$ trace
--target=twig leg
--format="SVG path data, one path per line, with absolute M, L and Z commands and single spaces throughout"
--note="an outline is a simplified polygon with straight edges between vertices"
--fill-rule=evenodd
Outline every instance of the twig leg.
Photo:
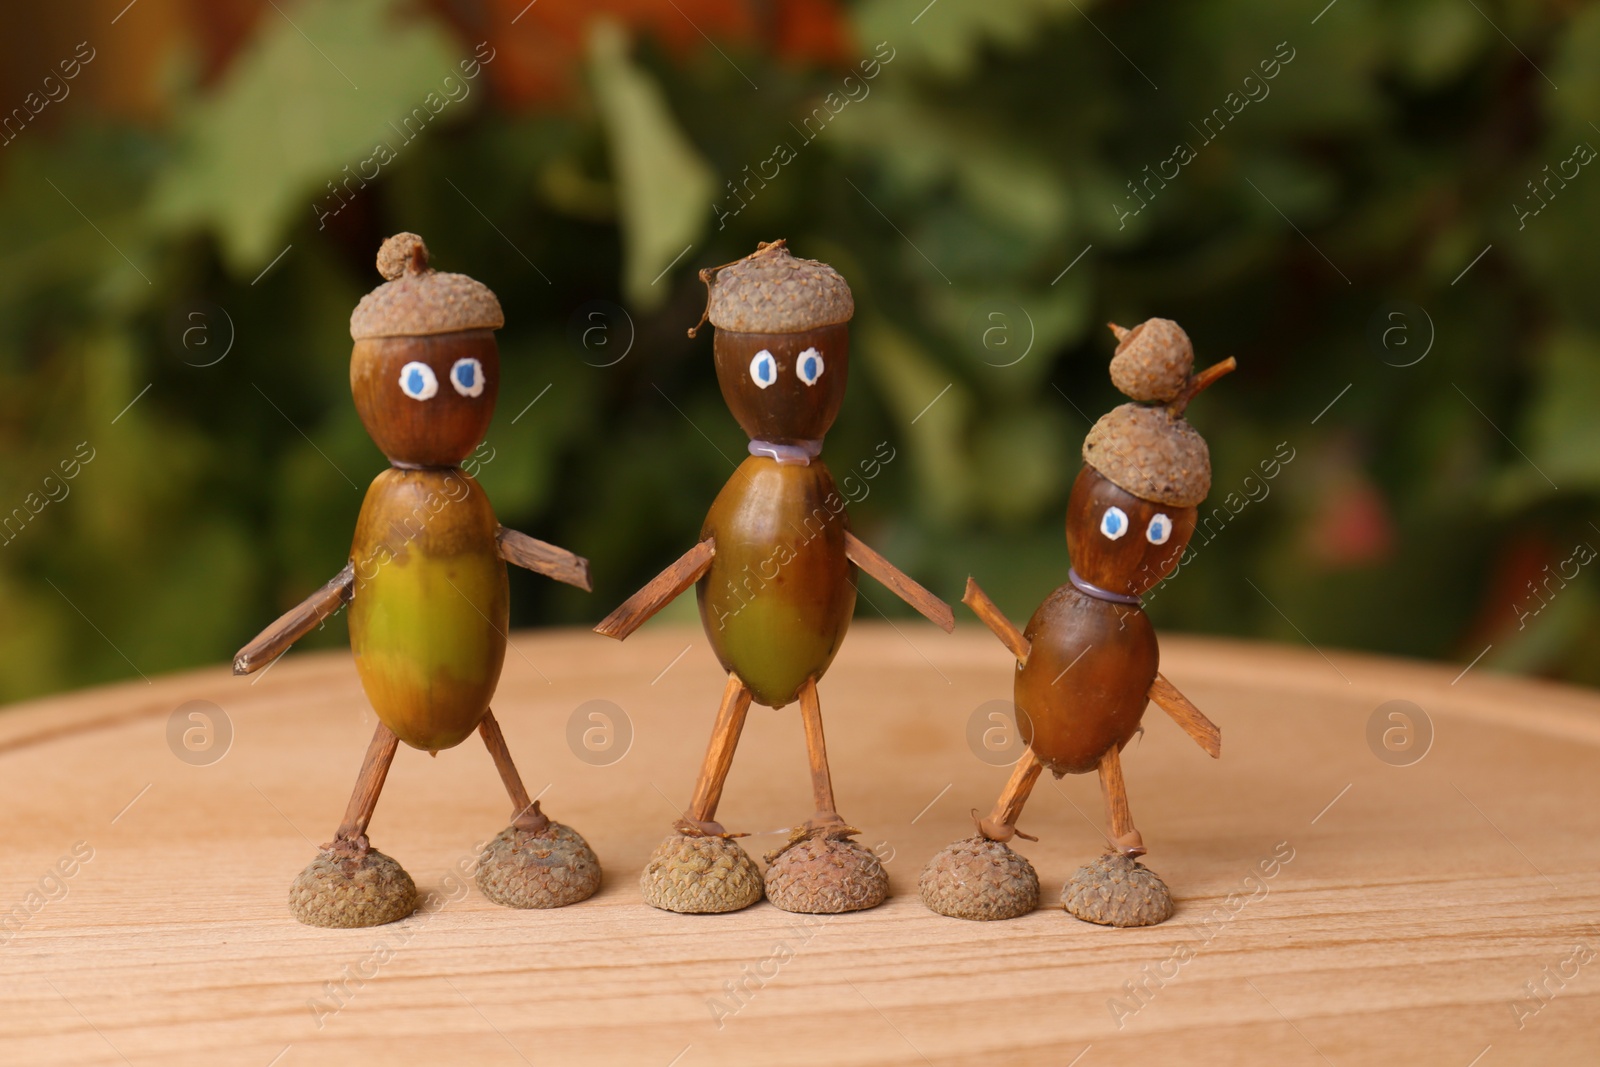
M 1016 764 L 990 816 L 979 822 L 980 833 L 987 839 L 1005 843 L 1018 834 L 1015 825 L 1043 768 L 1042 764 L 1029 747 Z
M 707 751 L 696 784 L 687 818 L 679 821 L 679 829 L 687 832 L 721 836 L 726 833 L 714 818 L 751 701 L 751 692 L 737 676 L 730 672 Z
M 519 830 L 537 833 L 549 825 L 549 819 L 540 811 L 538 802 L 530 799 L 509 752 L 502 731 L 490 709 L 479 724 L 479 732 L 494 761 L 499 774 L 513 805 L 512 826 Z
M 385 724 L 379 722 L 368 748 L 342 822 L 329 849 L 364 853 L 370 848 L 366 832 L 398 745 L 398 738 Z
M 844 826 L 843 821 L 837 813 L 826 752 L 826 746 L 815 678 L 806 680 L 799 693 L 816 811 L 807 825 L 809 829 L 820 829 Z
M 1128 804 L 1118 751 L 1114 746 L 1103 755 L 1099 764 L 1099 777 L 1106 805 L 1112 838 L 1116 850 L 1130 857 L 1140 856 L 1146 853 L 1141 836 L 1135 827 Z

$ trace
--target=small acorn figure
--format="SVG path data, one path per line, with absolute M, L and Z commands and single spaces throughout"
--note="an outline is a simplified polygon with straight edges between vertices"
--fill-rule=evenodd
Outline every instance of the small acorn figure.
M 1236 366 L 1232 357 L 1194 375 L 1191 341 L 1174 321 L 1153 318 L 1131 330 L 1111 325 L 1119 344 L 1110 366 L 1113 383 L 1134 401 L 1115 408 L 1092 427 L 1083 445 L 1084 464 L 1070 494 L 1065 530 L 1072 563 L 1067 582 L 1050 595 L 1020 632 L 970 577 L 963 599 L 1017 658 L 1014 695 L 1019 733 L 1027 746 L 989 817 L 978 821 L 978 835 L 953 843 L 929 861 L 920 878 L 921 896 L 931 910 L 954 917 L 981 920 L 1013 918 L 1035 909 L 1040 885 L 1032 865 L 1005 843 L 1020 834 L 1015 825 L 1042 769 L 1055 774 L 1098 772 L 1108 813 L 1110 851 L 1078 871 L 1062 891 L 1062 904 L 1069 913 L 1089 922 L 1123 927 L 1153 925 L 1169 919 L 1174 907 L 1167 886 L 1136 859 L 1147 852 L 1129 811 L 1119 753 L 1138 730 L 1149 701 L 1161 707 L 1213 758 L 1220 756 L 1220 730 L 1158 672 L 1158 645 L 1139 598 L 1175 569 L 1196 525 L 1196 508 L 1210 490 L 1210 456 L 1203 438 L 1183 417 L 1192 397 Z
M 491 290 L 465 275 L 435 272 L 421 237 L 403 232 L 384 241 L 376 260 L 386 282 L 361 300 L 351 317 L 351 387 L 364 426 L 392 465 L 371 482 L 359 516 L 348 564 L 333 580 L 281 617 L 235 656 L 234 673 L 244 675 L 263 668 L 347 603 L 351 644 L 364 690 L 379 720 L 341 825 L 290 888 L 290 911 L 299 922 L 322 927 L 363 927 L 398 921 L 415 910 L 416 886 L 398 862 L 371 847 L 366 830 L 400 741 L 434 755 L 480 733 L 514 806 L 511 823 L 478 857 L 477 884 L 494 903 L 517 908 L 552 908 L 586 899 L 600 884 L 599 862 L 580 834 L 546 817 L 529 798 L 490 706 L 506 652 L 509 603 L 507 561 L 588 591 L 588 562 L 570 552 L 499 525 L 483 490 L 460 465 L 483 438 L 493 414 L 499 382 L 499 357 L 494 331 L 505 324 L 500 304 Z
M 709 290 L 706 315 L 714 327 L 714 364 L 724 400 L 750 439 L 749 453 L 711 506 L 698 543 L 598 625 L 596 631 L 621 640 L 695 583 L 704 629 L 729 678 L 689 808 L 652 856 L 640 880 L 646 902 L 659 908 L 685 913 L 729 912 L 754 904 L 765 893 L 775 905 L 790 912 L 837 913 L 874 907 L 887 896 L 888 878 L 874 853 L 850 839 L 858 832 L 837 814 L 826 754 L 817 685 L 844 639 L 854 609 L 858 566 L 946 631 L 953 629 L 952 610 L 851 534 L 844 502 L 819 452 L 840 408 L 847 380 L 852 293 L 843 278 L 828 264 L 793 257 L 780 239 L 727 266 L 699 273 Z M 714 819 L 750 703 L 776 708 L 800 704 L 816 810 L 768 860 L 765 879 L 732 834 Z

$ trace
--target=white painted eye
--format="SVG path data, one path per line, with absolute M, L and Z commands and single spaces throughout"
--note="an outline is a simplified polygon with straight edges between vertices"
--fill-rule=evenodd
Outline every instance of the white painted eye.
M 764 389 L 775 383 L 777 379 L 777 367 L 775 359 L 769 350 L 763 349 L 754 356 L 750 364 L 750 377 L 759 388 Z
M 1172 523 L 1169 517 L 1163 513 L 1158 513 L 1151 518 L 1145 533 L 1146 539 L 1152 544 L 1158 545 L 1165 544 L 1170 538 L 1172 531 Z
M 468 357 L 457 360 L 452 367 L 450 375 L 451 383 L 457 393 L 467 397 L 479 397 L 485 388 L 485 380 L 480 360 Z
M 422 362 L 412 361 L 402 367 L 399 377 L 399 385 L 405 394 L 415 400 L 424 401 L 432 398 L 438 392 L 438 383 L 435 373 L 431 367 Z
M 1129 522 L 1126 514 L 1120 507 L 1110 506 L 1103 515 L 1100 524 L 1100 532 L 1110 540 L 1118 540 L 1128 532 Z
M 800 354 L 796 366 L 797 375 L 808 386 L 814 385 L 824 372 L 824 361 L 821 353 L 814 347 L 809 347 Z

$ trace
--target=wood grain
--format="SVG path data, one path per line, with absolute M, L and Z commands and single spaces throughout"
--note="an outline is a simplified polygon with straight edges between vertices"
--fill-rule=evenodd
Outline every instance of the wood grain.
M 1120 759 L 1151 867 L 1171 885 L 1179 910 L 1168 925 L 1136 931 L 1091 927 L 1048 908 L 1009 923 L 973 924 L 928 913 L 914 895 L 919 868 L 993 802 L 1010 772 L 968 751 L 967 722 L 987 701 L 1009 698 L 1015 660 L 975 623 L 946 634 L 861 622 L 821 684 L 838 803 L 885 859 L 894 896 L 872 912 L 811 920 L 762 905 L 726 916 L 675 916 L 641 904 L 636 875 L 690 793 L 725 681 L 699 630 L 660 621 L 622 645 L 573 631 L 515 635 L 494 709 L 529 787 L 553 817 L 584 832 L 607 870 L 597 896 L 559 912 L 512 912 L 489 904 L 460 874 L 476 845 L 504 827 L 507 803 L 489 754 L 475 739 L 432 758 L 401 748 L 369 829 L 375 845 L 403 862 L 436 906 L 390 928 L 313 931 L 287 917 L 286 887 L 336 826 L 374 724 L 348 654 L 292 652 L 264 674 L 234 679 L 226 667 L 67 695 L 0 714 L 0 1063 L 96 1065 L 507 1064 L 1073 1064 L 1452 1064 L 1585 1063 L 1600 1060 L 1600 958 L 1555 979 L 1580 943 L 1600 950 L 1600 699 L 1590 692 L 1444 665 L 1164 635 L 1161 670 L 1229 733 L 1227 756 L 1206 761 L 1178 729 L 1149 729 Z M 759 856 L 811 813 L 809 769 L 798 708 L 751 712 L 717 815 Z M 1048 904 L 1074 870 L 1104 848 L 1099 784 L 1092 774 L 1039 780 L 1023 821 L 1040 842 L 1011 842 L 1037 865 Z M 1366 739 L 1375 709 L 1397 699 L 1426 708 L 1435 733 L 1425 758 L 1407 767 L 1379 760 Z M 211 701 L 233 732 L 224 756 L 206 766 L 178 759 L 168 744 L 169 716 L 188 701 Z M 616 761 L 566 742 L 573 712 L 592 700 L 610 701 Z M 1524 999 L 1529 980 L 1558 990 L 1546 1005 Z

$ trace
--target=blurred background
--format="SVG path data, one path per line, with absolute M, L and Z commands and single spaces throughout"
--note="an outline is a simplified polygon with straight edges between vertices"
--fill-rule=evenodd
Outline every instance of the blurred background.
M 1084 432 L 1111 405 L 1109 320 L 1178 319 L 1205 364 L 1233 354 L 1241 366 L 1189 410 L 1213 449 L 1214 487 L 1190 561 L 1148 600 L 1157 626 L 1422 657 L 1600 683 L 1600 526 L 1600 165 L 1600 7 L 1563 0 L 1229 0 L 1219 3 L 973 0 L 89 0 L 6 10 L 0 69 L 0 700 L 218 662 L 343 566 L 365 486 L 384 465 L 348 397 L 349 310 L 378 280 L 372 257 L 385 234 L 423 233 L 439 268 L 470 273 L 496 290 L 506 310 L 499 410 L 476 467 L 503 521 L 592 558 L 593 596 L 513 573 L 515 625 L 591 624 L 687 547 L 746 442 L 719 397 L 706 336 L 685 338 L 704 304 L 697 269 L 730 261 L 775 237 L 842 270 L 857 293 L 852 388 L 825 455 L 838 476 L 856 471 L 854 522 L 867 540 L 950 601 L 971 572 L 1019 620 L 1066 576 L 1062 519 Z M 342 645 L 342 618 L 304 644 Z

